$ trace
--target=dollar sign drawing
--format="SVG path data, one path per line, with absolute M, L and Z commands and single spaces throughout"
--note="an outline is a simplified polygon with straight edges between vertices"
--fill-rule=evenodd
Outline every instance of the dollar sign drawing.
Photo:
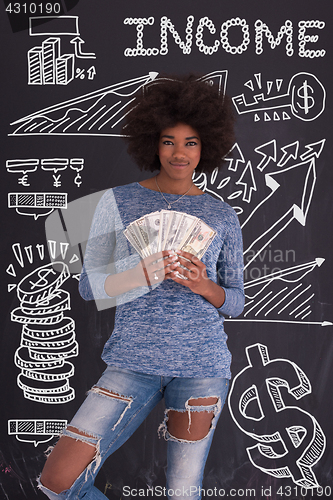
M 297 94 L 303 101 L 303 106 L 299 103 L 296 104 L 302 109 L 303 109 L 305 114 L 308 114 L 310 108 L 311 109 L 314 105 L 315 101 L 313 97 L 309 96 L 309 91 L 311 91 L 313 95 L 314 91 L 313 89 L 309 84 L 308 86 L 307 80 L 305 80 L 302 86 L 297 90 Z
M 44 287 L 48 284 L 48 280 L 46 278 L 51 272 L 54 276 L 56 273 L 52 268 L 49 269 L 39 269 L 37 273 L 39 279 L 37 280 L 39 281 L 34 282 L 30 280 L 29 283 L 31 284 L 31 288 L 32 290 L 37 287 Z
M 326 443 L 325 435 L 314 417 L 294 404 L 294 399 L 298 400 L 311 392 L 311 385 L 305 373 L 294 363 L 285 359 L 270 360 L 267 347 L 261 344 L 256 344 L 246 348 L 248 364 L 233 380 L 228 402 L 231 416 L 239 428 L 258 442 L 255 446 L 247 448 L 247 453 L 252 464 L 264 472 L 276 477 L 291 477 L 296 484 L 306 488 L 311 488 L 319 486 L 312 468 L 320 459 L 324 451 Z M 290 401 L 291 397 L 293 405 L 287 406 L 285 400 Z
M 293 76 L 290 81 L 288 87 L 288 91 L 291 101 L 291 110 L 294 116 L 302 120 L 310 121 L 315 119 L 325 110 L 326 90 L 316 76 L 309 73 L 302 72 Z

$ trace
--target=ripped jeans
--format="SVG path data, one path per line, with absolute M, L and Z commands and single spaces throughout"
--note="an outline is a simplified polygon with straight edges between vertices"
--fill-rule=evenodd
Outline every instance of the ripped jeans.
M 93 500 L 106 500 L 106 496 L 94 486 L 94 480 L 104 461 L 130 437 L 160 400 L 164 397 L 166 406 L 165 417 L 158 430 L 167 441 L 167 478 L 166 491 L 169 499 L 179 500 L 191 497 L 192 500 L 199 500 L 204 470 L 214 431 L 226 397 L 229 383 L 228 379 L 218 378 L 179 378 L 150 375 L 131 371 L 112 366 L 108 366 L 97 383 L 89 392 L 86 399 L 77 412 L 69 425 L 88 435 L 79 435 L 67 428 L 62 434 L 95 446 L 96 454 L 92 461 L 75 481 L 70 488 L 57 494 L 48 489 L 39 482 L 39 488 L 52 500 L 78 499 Z M 170 410 L 187 413 L 190 430 L 192 412 L 208 411 L 213 413 L 212 421 L 208 434 L 201 439 L 193 441 L 177 438 L 171 435 L 167 428 L 168 414 Z M 191 406 L 188 400 L 207 397 L 216 398 L 217 403 L 209 406 Z

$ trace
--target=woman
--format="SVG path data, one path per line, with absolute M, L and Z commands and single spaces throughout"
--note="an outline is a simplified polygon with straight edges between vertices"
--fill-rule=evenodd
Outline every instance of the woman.
M 204 467 L 216 425 L 227 394 L 230 371 L 231 356 L 227 348 L 222 315 L 237 316 L 242 312 L 244 304 L 243 282 L 242 239 L 237 216 L 231 207 L 203 192 L 192 181 L 194 171 L 210 173 L 221 164 L 222 158 L 233 144 L 233 118 L 228 102 L 215 87 L 191 76 L 180 79 L 158 79 L 145 87 L 143 95 L 138 97 L 135 107 L 129 114 L 124 130 L 129 146 L 129 151 L 140 168 L 159 173 L 147 180 L 111 189 L 104 194 L 95 213 L 85 257 L 85 265 L 80 284 L 80 293 L 86 300 L 116 297 L 117 307 L 114 331 L 104 347 L 102 358 L 108 366 L 49 456 L 40 479 L 40 488 L 52 499 L 64 498 L 106 499 L 93 485 L 95 477 L 104 460 L 129 438 L 163 396 L 166 404 L 165 418 L 158 430 L 168 442 L 167 497 L 199 499 Z M 173 252 L 166 250 L 142 259 L 132 250 L 122 231 L 132 222 L 149 213 L 169 208 L 198 217 L 217 232 L 201 261 L 186 251 Z

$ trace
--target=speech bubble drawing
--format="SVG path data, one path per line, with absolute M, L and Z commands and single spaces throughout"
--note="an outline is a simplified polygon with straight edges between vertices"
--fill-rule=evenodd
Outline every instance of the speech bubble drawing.
M 46 216 L 52 213 L 55 208 L 67 208 L 67 193 L 36 193 L 38 192 L 22 193 L 17 192 L 15 193 L 8 193 L 8 208 L 15 208 L 17 213 L 21 215 L 32 216 L 37 220 L 39 216 Z
M 67 420 L 53 419 L 12 419 L 8 421 L 8 435 L 14 435 L 18 441 L 23 442 L 32 443 L 36 447 L 40 444 L 49 441 L 60 434 L 67 424 Z
M 39 159 L 12 159 L 10 160 L 6 160 L 6 168 L 9 173 L 20 173 L 25 174 L 29 173 L 34 172 L 37 170 L 39 163 Z
M 72 158 L 70 161 L 70 168 L 75 171 L 78 172 L 82 171 L 84 167 L 84 159 L 82 158 Z
M 69 160 L 65 158 L 51 158 L 49 159 L 42 159 L 41 162 L 41 166 L 42 170 L 47 171 L 53 171 L 55 174 L 59 171 L 66 170 L 69 164 Z

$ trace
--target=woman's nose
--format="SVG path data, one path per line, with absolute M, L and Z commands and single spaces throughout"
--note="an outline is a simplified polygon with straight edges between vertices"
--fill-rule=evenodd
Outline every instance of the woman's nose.
M 175 146 L 174 150 L 173 151 L 173 157 L 178 158 L 184 158 L 186 156 L 185 153 L 183 146 Z

